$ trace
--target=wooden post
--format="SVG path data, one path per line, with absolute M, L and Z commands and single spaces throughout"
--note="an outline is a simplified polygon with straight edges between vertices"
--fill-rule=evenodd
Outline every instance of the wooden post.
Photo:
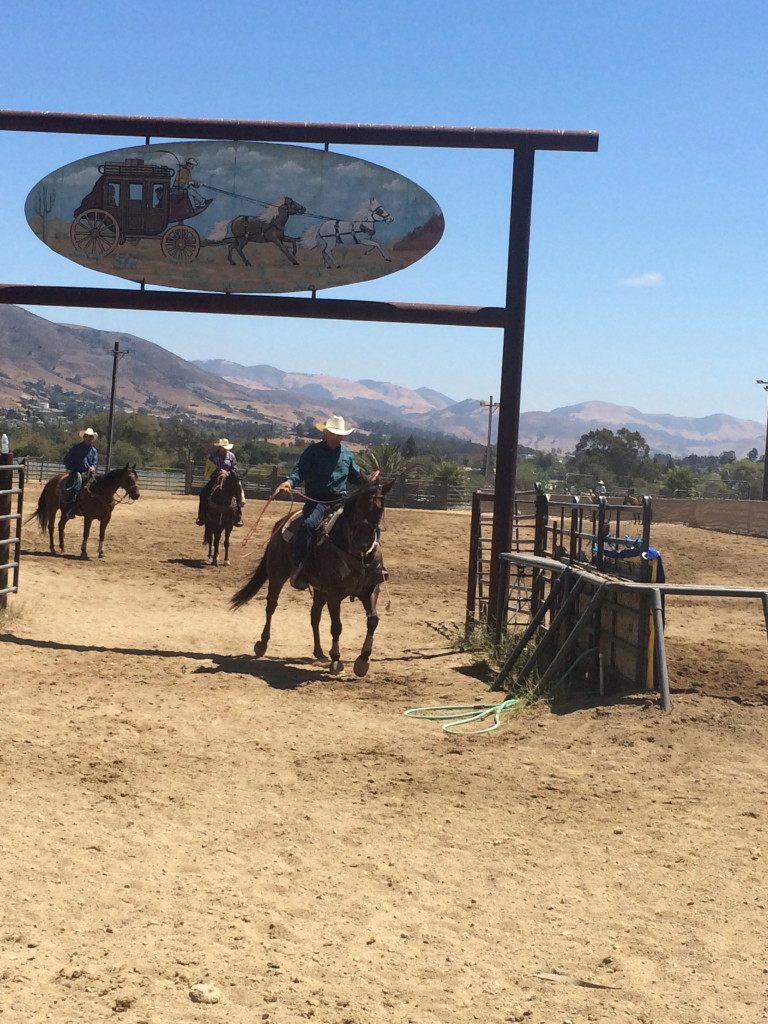
M 497 640 L 501 639 L 505 624 L 509 570 L 509 563 L 501 559 L 501 554 L 509 551 L 511 547 L 522 378 L 523 353 L 534 163 L 534 150 L 528 146 L 515 149 L 512 191 L 501 381 L 499 397 L 499 415 L 497 441 L 497 461 L 491 559 L 488 623 Z
M 13 486 L 13 472 L 11 468 L 5 469 L 0 468 L 0 541 L 11 539 L 11 529 L 12 497 L 10 492 Z M 8 565 L 10 558 L 10 544 L 0 544 L 0 610 L 7 608 L 7 593 L 2 592 L 8 589 Z M 10 467 L 14 461 L 12 452 L 0 451 L 0 467 Z M 3 435 L 3 448 L 7 447 L 7 435 Z

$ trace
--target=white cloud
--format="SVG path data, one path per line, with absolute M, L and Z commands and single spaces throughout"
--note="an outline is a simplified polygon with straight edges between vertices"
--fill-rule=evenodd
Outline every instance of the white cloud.
M 648 272 L 635 277 L 622 279 L 620 282 L 621 285 L 633 287 L 660 287 L 664 282 L 662 275 L 658 272 Z

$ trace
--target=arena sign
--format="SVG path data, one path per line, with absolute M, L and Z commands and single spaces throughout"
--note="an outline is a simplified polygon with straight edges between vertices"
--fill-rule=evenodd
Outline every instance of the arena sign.
M 299 146 L 252 142 L 199 141 L 131 147 L 84 158 L 50 173 L 34 186 L 26 200 L 25 215 L 32 230 L 49 248 L 85 267 L 137 282 L 201 291 L 249 293 L 313 291 L 382 277 L 409 266 L 430 251 L 443 235 L 444 221 L 440 207 L 426 191 L 402 175 L 362 159 Z

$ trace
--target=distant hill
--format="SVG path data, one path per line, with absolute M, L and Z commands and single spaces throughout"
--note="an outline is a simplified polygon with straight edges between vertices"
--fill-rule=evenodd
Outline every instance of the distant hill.
M 429 388 L 412 391 L 396 385 L 370 380 L 352 381 L 336 377 L 285 372 L 270 366 L 243 366 L 227 360 L 196 361 L 197 366 L 219 374 L 229 381 L 253 389 L 259 393 L 278 387 L 281 394 L 299 394 L 330 403 L 335 410 L 355 421 L 376 418 L 426 430 L 458 436 L 480 443 L 486 443 L 488 430 L 488 410 L 475 398 L 457 402 Z M 717 454 L 732 449 L 742 458 L 753 446 L 762 454 L 764 447 L 764 427 L 755 421 L 739 419 L 722 414 L 696 418 L 644 413 L 632 408 L 599 401 L 591 401 L 546 412 L 525 412 L 520 417 L 519 444 L 536 450 L 570 452 L 583 434 L 603 428 L 617 430 L 623 427 L 641 433 L 653 451 L 679 456 L 690 454 Z M 495 442 L 497 416 L 493 416 L 492 437 Z
M 109 404 L 115 342 L 125 355 L 119 362 L 117 397 L 119 406 L 132 411 L 144 410 L 162 416 L 181 416 L 200 421 L 229 419 L 273 423 L 286 430 L 308 417 L 325 419 L 331 413 L 341 414 L 354 423 L 375 419 L 398 427 L 458 436 L 485 445 L 488 429 L 488 409 L 473 397 L 458 401 L 426 386 L 414 391 L 394 383 L 371 380 L 352 381 L 330 375 L 289 372 L 267 365 L 246 366 L 227 360 L 186 361 L 161 346 L 135 336 L 52 322 L 14 306 L 0 305 L 0 408 L 20 408 L 49 394 L 76 396 L 103 407 Z M 597 400 L 547 411 L 525 412 L 520 417 L 519 444 L 538 450 L 569 452 L 584 433 L 602 428 L 638 430 L 654 451 L 672 454 L 717 454 L 731 449 L 741 458 L 752 448 L 764 453 L 764 425 L 720 414 L 697 418 L 649 413 Z M 494 441 L 497 416 L 492 417 Z

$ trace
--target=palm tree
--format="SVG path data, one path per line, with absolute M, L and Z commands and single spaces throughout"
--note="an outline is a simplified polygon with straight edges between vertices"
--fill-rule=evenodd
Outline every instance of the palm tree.
M 399 446 L 391 444 L 384 443 L 370 447 L 360 455 L 359 460 L 361 467 L 368 472 L 379 471 L 382 478 L 395 480 L 406 476 L 410 467 L 409 461 L 403 454 Z

